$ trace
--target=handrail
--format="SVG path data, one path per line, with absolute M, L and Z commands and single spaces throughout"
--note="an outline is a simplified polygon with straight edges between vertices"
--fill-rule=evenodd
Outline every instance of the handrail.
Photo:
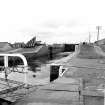
M 8 67 L 7 61 L 8 63 L 8 59 L 9 55 L 11 57 L 19 57 L 23 60 L 24 66 L 28 66 L 27 60 L 26 59 L 24 55 L 20 54 L 0 54 L 0 56 L 4 56 L 4 61 L 5 67 Z
M 4 66 L 5 70 L 4 68 L 5 74 L 5 79 L 7 79 L 7 75 L 8 76 L 6 68 L 8 68 L 8 57 L 20 57 L 22 60 L 24 65 L 22 66 L 27 68 L 25 68 L 25 80 L 24 81 L 27 85 L 27 75 L 26 77 L 27 73 L 27 70 L 28 64 L 26 59 L 24 55 L 20 54 L 9 54 L 5 53 L 5 54 L 0 53 L 0 56 L 4 56 Z

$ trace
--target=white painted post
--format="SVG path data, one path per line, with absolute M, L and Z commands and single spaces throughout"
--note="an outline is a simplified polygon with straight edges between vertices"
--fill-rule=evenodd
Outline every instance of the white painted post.
M 6 81 L 7 79 L 7 73 L 8 61 L 8 56 L 5 55 L 4 58 L 4 64 L 5 70 L 4 68 L 5 76 Z
M 63 66 L 61 65 L 59 69 L 59 76 L 62 77 L 62 72 Z
M 8 67 L 8 56 L 5 55 L 4 58 L 4 66 L 5 68 Z

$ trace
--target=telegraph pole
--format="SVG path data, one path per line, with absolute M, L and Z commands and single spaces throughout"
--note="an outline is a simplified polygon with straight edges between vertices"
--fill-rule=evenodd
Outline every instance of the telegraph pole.
M 96 26 L 97 32 L 97 41 L 99 40 L 99 36 L 100 32 L 99 34 L 101 27 L 102 26 Z
M 89 31 L 89 43 L 91 43 L 91 35 Z

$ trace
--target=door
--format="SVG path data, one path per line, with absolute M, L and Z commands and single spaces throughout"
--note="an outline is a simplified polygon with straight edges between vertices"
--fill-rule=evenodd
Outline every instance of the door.
M 59 71 L 60 65 L 51 65 L 50 70 L 50 82 L 51 82 L 58 78 L 59 76 Z

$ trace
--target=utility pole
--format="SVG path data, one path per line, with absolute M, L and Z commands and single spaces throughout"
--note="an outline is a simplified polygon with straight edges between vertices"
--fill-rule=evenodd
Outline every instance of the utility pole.
M 101 26 L 96 26 L 97 32 L 97 42 L 99 39 L 99 35 L 100 33 L 99 32 L 101 28 Z
M 91 43 L 91 35 L 89 31 L 89 43 Z

